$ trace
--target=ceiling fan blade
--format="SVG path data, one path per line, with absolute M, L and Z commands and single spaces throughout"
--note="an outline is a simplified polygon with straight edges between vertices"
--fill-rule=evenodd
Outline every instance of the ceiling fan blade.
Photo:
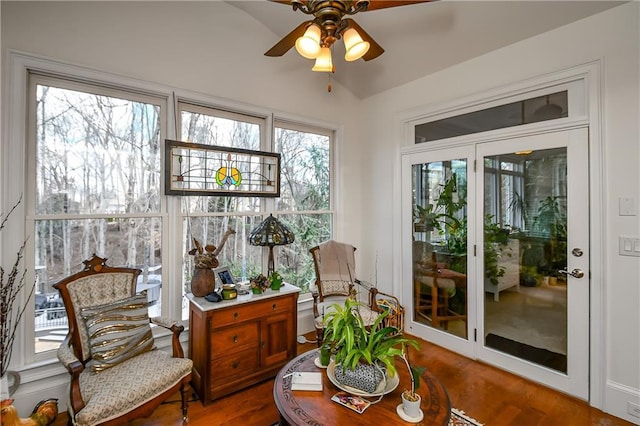
M 430 2 L 436 0 L 370 0 L 367 10 L 368 11 L 401 6 L 422 3 Z M 269 0 L 269 1 L 281 4 L 288 5 L 293 5 L 294 2 L 291 0 Z M 299 3 L 306 4 L 308 0 L 298 0 Z
M 370 11 L 375 10 L 387 8 L 414 4 L 430 2 L 435 0 L 371 0 L 366 11 Z M 274 1 L 280 1 L 278 0 L 271 0 Z
M 288 5 L 292 5 L 291 0 L 269 0 L 272 2 Z
M 352 19 L 346 18 L 342 20 L 348 22 L 348 26 L 352 27 L 359 33 L 363 40 L 370 43 L 370 47 L 366 54 L 362 58 L 367 61 L 374 59 L 384 53 L 384 49 L 359 25 Z
M 297 39 L 303 35 L 306 29 L 313 21 L 305 21 L 284 37 L 263 55 L 273 57 L 280 56 L 284 55 L 290 48 L 294 46 Z

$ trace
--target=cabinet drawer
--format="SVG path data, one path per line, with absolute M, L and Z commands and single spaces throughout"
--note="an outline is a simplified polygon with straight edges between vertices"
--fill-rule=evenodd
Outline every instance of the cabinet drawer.
M 215 330 L 211 335 L 211 353 L 212 357 L 223 356 L 230 356 L 240 350 L 246 349 L 248 347 L 257 347 L 259 342 L 259 325 L 258 321 L 253 321 L 236 326 L 232 326 L 227 328 Z
M 289 310 L 293 309 L 293 297 L 275 297 L 266 299 L 263 301 L 217 310 L 211 314 L 211 323 L 213 328 L 216 328 L 232 324 L 263 317 L 268 315 L 285 312 Z
M 211 369 L 212 387 L 217 387 L 224 383 L 226 379 L 231 377 L 235 380 L 253 372 L 259 368 L 259 358 L 260 352 L 258 346 L 221 358 L 211 361 Z

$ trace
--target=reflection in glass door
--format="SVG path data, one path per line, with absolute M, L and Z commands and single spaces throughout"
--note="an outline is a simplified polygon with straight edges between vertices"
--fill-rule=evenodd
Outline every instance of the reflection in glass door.
M 478 270 L 482 272 L 484 295 L 479 301 L 480 322 L 477 355 L 479 359 L 583 399 L 588 398 L 589 346 L 589 242 L 588 137 L 586 128 L 577 128 L 480 144 L 476 147 L 479 178 L 475 190 L 483 206 L 477 217 L 483 222 L 478 231 Z
M 588 128 L 576 128 L 429 151 L 408 153 L 402 157 L 402 190 L 403 276 L 403 299 L 413 303 L 406 303 L 408 332 L 464 355 L 469 356 L 583 399 L 588 398 L 589 348 L 589 221 Z
M 467 159 L 427 162 L 412 165 L 412 199 L 413 219 L 412 225 L 413 301 L 413 321 L 459 337 L 467 338 L 468 285 L 467 276 Z
M 558 273 L 567 266 L 567 148 L 557 148 L 489 156 L 484 158 L 484 234 L 485 310 L 484 325 L 486 346 L 563 373 L 567 373 L 567 284 L 565 275 Z

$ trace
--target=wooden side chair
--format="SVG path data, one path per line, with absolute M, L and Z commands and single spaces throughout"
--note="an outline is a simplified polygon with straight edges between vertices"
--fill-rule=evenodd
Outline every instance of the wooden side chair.
M 314 264 L 316 279 L 312 287 L 314 324 L 316 331 L 318 347 L 322 345 L 324 334 L 324 315 L 329 312 L 333 304 L 343 304 L 347 297 L 354 297 L 363 304 L 358 308 L 365 325 L 371 326 L 379 315 L 386 311 L 389 312 L 382 325 L 395 327 L 400 334 L 403 330 L 404 310 L 399 301 L 395 296 L 378 291 L 373 285 L 357 278 L 353 256 L 356 249 L 350 245 L 330 240 L 310 249 Z M 331 258 L 324 261 L 332 263 L 330 268 L 323 264 L 322 253 Z
M 176 393 L 181 391 L 183 420 L 187 419 L 188 392 L 193 362 L 185 357 L 178 337 L 185 327 L 165 318 L 149 318 L 146 292 L 136 295 L 136 281 L 141 271 L 137 269 L 106 266 L 106 259 L 94 255 L 91 259 L 84 261 L 85 269 L 66 278 L 54 285 L 63 299 L 70 330 L 58 350 L 58 357 L 71 376 L 68 406 L 70 425 L 121 425 L 135 418 L 149 416 L 160 403 Z M 172 331 L 172 354 L 155 349 L 150 322 Z
M 433 327 L 447 330 L 449 321 L 463 321 L 465 325 L 465 337 L 466 335 L 467 314 L 466 297 L 464 297 L 462 309 L 459 313 L 450 306 L 450 298 L 458 292 L 464 295 L 467 289 L 467 279 L 466 275 L 447 269 L 446 264 L 437 262 L 435 255 L 429 243 L 414 240 L 413 248 L 414 276 L 414 315 L 417 319 L 422 318 L 430 322 Z

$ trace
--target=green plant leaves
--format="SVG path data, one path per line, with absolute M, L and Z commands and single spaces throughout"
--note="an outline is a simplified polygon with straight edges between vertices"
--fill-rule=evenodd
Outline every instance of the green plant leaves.
M 420 347 L 417 341 L 398 335 L 396 327 L 385 327 L 381 325 L 388 314 L 388 310 L 378 316 L 371 327 L 365 327 L 362 318 L 359 313 L 358 309 L 362 304 L 348 298 L 343 305 L 336 304 L 332 305 L 331 310 L 325 317 L 325 336 L 323 344 L 330 346 L 334 354 L 336 364 L 341 365 L 350 369 L 355 369 L 358 363 L 372 364 L 377 363 L 383 364 L 392 378 L 396 374 L 395 357 L 403 357 L 405 346 L 410 345 L 417 349 Z

